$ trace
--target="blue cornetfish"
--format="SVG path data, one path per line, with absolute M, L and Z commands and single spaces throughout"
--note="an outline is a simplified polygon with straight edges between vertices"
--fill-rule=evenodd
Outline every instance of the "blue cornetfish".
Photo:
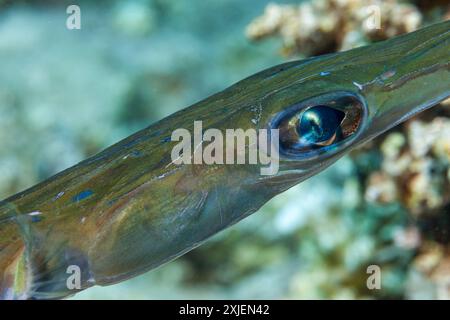
M 62 298 L 95 285 L 109 285 L 128 279 L 172 260 L 198 246 L 211 236 L 255 212 L 271 198 L 323 170 L 350 151 L 414 115 L 450 97 L 450 21 L 445 21 L 396 38 L 340 53 L 325 55 L 275 66 L 243 80 L 220 92 L 153 124 L 84 161 L 31 188 L 0 202 L 0 297 L 7 299 L 37 299 Z M 179 127 L 192 131 L 195 121 L 202 121 L 203 129 L 215 128 L 223 132 L 227 129 L 276 129 L 279 134 L 279 171 L 272 175 L 260 175 L 260 164 L 175 164 L 171 158 L 171 152 L 177 142 L 171 140 L 171 133 Z M 78 266 L 80 274 L 80 287 L 73 290 L 67 284 L 70 266 Z

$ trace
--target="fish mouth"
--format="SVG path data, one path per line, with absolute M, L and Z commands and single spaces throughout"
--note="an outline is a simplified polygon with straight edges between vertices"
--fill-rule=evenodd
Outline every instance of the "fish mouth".
M 399 124 L 408 120 L 420 113 L 437 105 L 449 99 L 450 97 L 450 89 L 449 91 L 438 97 L 432 100 L 426 102 L 418 106 L 412 110 L 406 113 L 390 125 L 386 130 L 388 130 L 398 125 Z
M 359 144 L 372 139 L 399 124 L 436 105 L 450 97 L 450 57 L 448 53 L 450 49 L 450 20 L 427 27 L 415 32 L 394 38 L 380 44 L 378 50 L 374 49 L 372 58 L 368 52 L 368 61 L 379 61 L 381 66 L 378 74 L 374 75 L 369 79 L 359 80 L 362 85 L 358 88 L 366 99 L 370 112 L 369 122 L 366 130 L 357 143 Z
M 411 108 L 395 108 L 391 111 L 386 113 L 378 112 L 373 118 L 367 128 L 366 132 L 363 133 L 355 145 L 361 145 L 373 139 L 398 125 L 412 118 L 420 113 L 440 104 L 442 102 L 450 99 L 450 89 L 440 95 L 428 100 L 422 102 Z

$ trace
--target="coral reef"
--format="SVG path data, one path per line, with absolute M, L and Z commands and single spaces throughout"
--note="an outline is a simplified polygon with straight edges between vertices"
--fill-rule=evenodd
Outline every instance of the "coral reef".
M 381 142 L 380 150 L 383 156 L 382 169 L 371 174 L 366 191 L 366 198 L 370 201 L 390 202 L 399 201 L 415 215 L 419 215 L 433 211 L 446 205 L 450 200 L 450 119 L 445 117 L 437 117 L 427 123 L 419 118 L 407 122 L 403 127 L 404 131 L 391 133 Z
M 283 40 L 282 54 L 287 55 L 301 54 L 307 56 L 348 49 L 367 44 L 375 40 L 383 40 L 407 32 L 415 31 L 423 22 L 423 14 L 415 4 L 394 0 L 381 1 L 377 0 L 317 0 L 302 2 L 298 5 L 292 4 L 278 4 L 272 3 L 267 6 L 263 15 L 257 18 L 247 26 L 246 33 L 249 38 L 255 40 L 261 40 L 271 36 L 279 37 Z M 440 16 L 445 16 L 445 11 L 441 9 Z M 428 4 L 427 9 L 431 10 L 432 6 Z
M 399 273 L 402 268 L 406 275 L 400 286 L 405 298 L 433 298 L 448 299 L 450 295 L 450 216 L 450 99 L 423 113 L 378 138 L 351 155 L 354 164 L 359 175 L 358 183 L 364 199 L 360 204 L 368 215 L 373 211 L 373 206 L 386 209 L 398 206 L 395 215 L 406 212 L 405 221 L 397 227 L 389 242 L 403 252 L 406 264 L 393 264 Z M 261 40 L 273 36 L 282 39 L 282 55 L 307 56 L 347 49 L 415 30 L 422 25 L 450 18 L 450 4 L 446 1 L 399 1 L 321 0 L 301 2 L 297 5 L 285 5 L 271 4 L 266 7 L 264 14 L 248 25 L 246 32 L 250 39 Z M 386 250 L 387 243 L 378 242 L 370 249 L 372 257 L 376 260 L 378 250 Z M 311 282 L 305 278 L 299 287 L 309 288 Z M 374 224 L 382 227 L 386 222 L 379 218 Z M 355 293 L 353 282 L 353 290 L 346 291 Z M 373 234 L 375 239 L 380 235 Z M 376 17 L 380 18 L 377 25 Z
M 2 198 L 22 190 L 79 161 L 139 129 L 232 83 L 264 68 L 282 62 L 284 57 L 274 54 L 280 43 L 268 41 L 252 44 L 241 36 L 245 25 L 268 5 L 268 0 L 173 1 L 169 0 L 79 1 L 83 14 L 83 26 L 80 32 L 68 32 L 61 17 L 66 10 L 59 0 L 0 1 L 0 58 L 1 64 L 0 115 L 0 194 Z M 181 258 L 157 270 L 114 286 L 87 290 L 74 298 L 169 298 L 173 299 L 214 298 L 446 298 L 449 279 L 449 157 L 448 146 L 450 106 L 450 102 L 423 114 L 395 129 L 318 175 L 278 196 L 252 216 Z M 248 29 L 253 38 L 263 39 L 271 35 L 282 39 L 284 55 L 308 55 L 345 49 L 408 31 L 450 14 L 447 0 L 382 1 L 382 27 L 388 19 L 389 29 L 364 29 L 364 22 L 373 22 L 359 0 L 305 1 L 298 5 L 270 5 L 266 10 L 271 12 Z M 382 265 L 382 290 L 370 290 L 366 287 L 367 267 L 372 264 Z
M 399 239 L 417 249 L 417 254 L 412 265 L 416 272 L 433 283 L 435 287 L 435 297 L 443 299 L 450 299 L 450 238 L 448 234 L 449 224 L 450 192 L 450 118 L 444 115 L 450 115 L 450 108 L 444 103 L 439 111 L 435 111 L 408 121 L 399 131 L 390 133 L 380 139 L 380 150 L 383 159 L 380 170 L 372 172 L 369 177 L 365 190 L 365 197 L 368 202 L 389 203 L 401 203 L 409 212 L 415 224 L 409 231 L 405 230 Z

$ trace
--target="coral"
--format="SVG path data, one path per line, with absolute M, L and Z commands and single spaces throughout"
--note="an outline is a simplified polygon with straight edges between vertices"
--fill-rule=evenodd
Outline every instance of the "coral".
M 393 0 L 382 1 L 372 0 L 320 0 L 303 2 L 298 5 L 287 5 L 269 4 L 266 8 L 264 14 L 253 21 L 247 28 L 246 33 L 249 38 L 255 40 L 260 40 L 270 36 L 280 36 L 284 42 L 282 52 L 287 55 L 302 54 L 307 56 L 348 49 L 365 44 L 373 40 L 386 39 L 402 33 L 413 31 L 421 25 L 422 17 L 420 12 L 414 5 Z
M 434 285 L 435 289 L 433 294 L 434 298 L 446 300 L 450 299 L 450 257 L 449 250 L 443 246 L 432 242 L 423 244 L 421 251 L 414 260 L 413 265 L 416 271 L 420 273 L 426 279 Z
M 437 131 L 448 127 L 450 100 L 436 108 L 382 136 L 367 147 L 339 161 L 335 166 L 276 197 L 256 214 L 214 238 L 204 245 L 162 268 L 115 286 L 94 288 L 81 293 L 77 298 L 173 298 L 177 299 L 198 298 L 356 298 L 434 297 L 445 298 L 449 264 L 449 225 L 447 201 L 448 166 L 443 135 Z M 280 63 L 282 58 L 273 54 L 278 44 L 270 41 L 253 45 L 242 39 L 241 28 L 259 10 L 255 3 L 238 0 L 198 1 L 135 0 L 117 1 L 81 1 L 85 31 L 71 33 L 55 24 L 61 22 L 60 1 L 0 0 L 0 56 L 1 60 L 0 119 L 0 194 L 2 198 L 15 193 L 79 161 L 137 130 L 266 66 Z M 396 6 L 395 12 L 381 14 L 383 29 L 378 32 L 361 24 L 367 14 L 364 10 L 354 11 L 364 2 L 357 0 L 320 0 L 291 6 L 268 5 L 270 21 L 263 17 L 247 31 L 259 39 L 272 35 L 284 39 L 284 53 L 307 55 L 344 49 L 417 28 L 419 16 L 426 24 L 444 15 L 448 0 L 416 0 L 414 5 L 384 0 L 381 9 Z M 366 267 L 375 263 L 382 267 L 383 290 L 369 291 L 366 286 Z M 422 145 L 415 142 L 421 133 L 426 136 Z M 136 5 L 148 8 L 141 12 L 136 11 Z M 295 21 L 300 14 L 303 21 Z M 418 180 L 410 187 L 408 182 Z
M 360 178 L 356 183 L 364 199 L 358 204 L 365 215 L 375 215 L 376 208 L 386 211 L 391 207 L 397 216 L 406 213 L 407 222 L 395 224 L 391 221 L 379 218 L 362 222 L 376 229 L 393 228 L 384 244 L 380 232 L 373 232 L 372 237 L 377 240 L 368 251 L 375 261 L 387 250 L 387 242 L 399 249 L 398 255 L 404 257 L 390 265 L 391 286 L 387 295 L 391 297 L 397 294 L 409 298 L 449 298 L 450 278 L 450 244 L 448 211 L 450 207 L 450 98 L 431 110 L 423 113 L 383 135 L 353 153 L 351 157 Z M 251 40 L 262 40 L 271 36 L 282 39 L 281 54 L 308 56 L 348 49 L 415 30 L 422 25 L 450 18 L 450 6 L 447 1 L 435 0 L 431 1 L 425 0 L 411 1 L 320 0 L 302 2 L 297 5 L 287 5 L 269 4 L 262 15 L 248 25 L 246 33 Z M 305 290 L 317 297 L 331 296 L 364 297 L 368 295 L 358 284 L 358 279 L 347 279 L 341 263 L 331 267 L 331 262 L 321 263 L 333 269 L 328 270 L 324 267 L 299 272 L 292 282 L 293 296 L 307 296 Z M 338 251 L 334 251 L 334 263 L 342 251 L 351 250 L 351 244 L 358 241 L 360 235 L 353 238 Z M 357 233 L 359 224 L 347 226 Z M 360 261 L 359 268 L 369 263 L 368 259 Z M 338 209 L 340 215 L 345 215 L 345 206 Z M 335 229 L 343 221 L 334 221 Z M 329 281 L 340 283 L 328 287 Z M 323 246 L 318 245 L 316 251 L 324 250 Z M 362 219 L 354 214 L 351 219 Z M 335 286 L 343 291 L 335 292 Z M 380 18 L 378 26 L 377 13 Z
M 447 231 L 450 224 L 447 213 L 450 206 L 450 98 L 433 109 L 420 115 L 374 140 L 367 146 L 353 153 L 352 158 L 355 169 L 359 173 L 359 181 L 355 182 L 366 201 L 360 203 L 360 210 L 365 211 L 364 215 L 376 215 L 376 206 L 389 213 L 391 207 L 397 217 L 406 213 L 407 221 L 394 223 L 380 218 L 366 222 L 373 231 L 370 240 L 377 239 L 365 253 L 374 261 L 381 260 L 386 278 L 391 279 L 383 284 L 386 296 L 391 297 L 398 295 L 410 298 L 430 298 L 449 299 L 450 290 L 450 238 Z M 282 39 L 282 54 L 308 56 L 348 49 L 415 30 L 423 24 L 450 18 L 450 7 L 447 1 L 408 1 L 320 0 L 303 2 L 297 5 L 287 5 L 269 4 L 262 15 L 249 24 L 246 31 L 248 37 L 253 40 L 262 40 L 272 36 Z M 348 243 L 334 248 L 332 261 L 322 261 L 311 268 L 298 272 L 293 278 L 290 291 L 293 297 L 364 297 L 371 296 L 360 282 L 364 276 L 355 276 L 348 267 L 343 267 L 345 252 L 351 250 L 352 244 L 361 241 L 361 236 L 351 235 L 359 229 L 359 224 L 346 227 Z M 395 246 L 403 258 L 386 265 L 383 256 L 389 245 Z M 360 271 L 370 263 L 369 257 L 355 264 Z M 378 229 L 391 230 L 384 244 Z M 324 247 L 316 245 L 315 251 L 328 255 Z M 340 215 L 348 215 L 344 206 L 338 209 Z M 361 222 L 358 215 L 350 214 L 351 218 Z M 316 254 L 304 260 L 318 259 Z M 334 221 L 334 227 L 344 221 Z M 322 233 L 317 231 L 316 236 L 320 239 Z M 316 223 L 311 223 L 311 228 L 316 228 Z M 342 237 L 334 237 L 335 242 Z
M 370 201 L 392 202 L 399 201 L 415 215 L 419 215 L 445 206 L 450 200 L 450 139 L 450 119 L 445 117 L 438 117 L 429 122 L 418 119 L 411 120 L 403 126 L 404 132 L 393 132 L 386 136 L 381 143 L 380 150 L 383 156 L 382 169 L 371 174 L 366 191 L 366 199 Z
M 403 230 L 396 241 L 412 248 L 417 248 L 417 254 L 412 263 L 412 267 L 422 280 L 422 284 L 416 284 L 411 290 L 420 292 L 428 284 L 432 284 L 431 294 L 434 298 L 445 299 L 450 299 L 450 247 L 448 234 L 448 210 L 450 203 L 450 118 L 444 116 L 449 100 L 440 105 L 442 109 L 436 112 L 437 116 L 429 120 L 423 115 L 411 120 L 401 127 L 401 131 L 390 133 L 381 138 L 380 149 L 383 158 L 380 170 L 372 172 L 369 177 L 365 190 L 365 197 L 368 202 L 387 203 L 400 202 L 410 213 L 416 226 L 408 230 Z

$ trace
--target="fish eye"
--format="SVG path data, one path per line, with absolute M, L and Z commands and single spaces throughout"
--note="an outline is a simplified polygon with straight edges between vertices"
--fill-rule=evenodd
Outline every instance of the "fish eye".
M 326 106 L 318 105 L 310 108 L 297 116 L 294 120 L 295 129 L 299 137 L 299 143 L 321 146 L 324 145 L 329 145 L 341 137 L 340 125 L 345 116 L 344 112 Z
M 364 104 L 360 98 L 352 93 L 344 92 L 337 92 L 313 98 L 290 107 L 280 113 L 275 117 L 274 128 L 279 130 L 279 141 L 280 153 L 296 157 L 303 156 L 309 156 L 332 150 L 336 150 L 357 133 L 365 113 Z

